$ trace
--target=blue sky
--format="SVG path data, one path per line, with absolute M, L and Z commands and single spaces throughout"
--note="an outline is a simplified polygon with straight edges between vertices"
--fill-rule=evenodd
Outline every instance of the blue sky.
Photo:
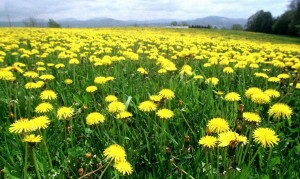
M 141 20 L 164 19 L 173 19 L 182 20 L 193 19 L 213 15 L 234 18 L 247 18 L 259 10 L 270 11 L 274 17 L 278 16 L 287 10 L 287 5 L 289 4 L 289 0 L 92 0 L 94 1 L 88 0 L 1 0 L 0 5 L 0 21 L 7 20 L 8 18 L 13 21 L 30 17 L 47 19 L 50 18 L 57 20 L 68 18 L 74 18 L 82 20 L 99 17 L 108 17 L 123 20 Z

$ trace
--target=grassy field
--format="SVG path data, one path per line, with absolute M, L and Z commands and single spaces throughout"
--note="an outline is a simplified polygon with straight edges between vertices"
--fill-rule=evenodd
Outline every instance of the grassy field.
M 300 152 L 300 114 L 300 84 L 299 80 L 300 60 L 300 39 L 296 38 L 235 31 L 183 29 L 146 28 L 57 29 L 34 28 L 1 28 L 0 33 L 0 136 L 2 143 L 0 147 L 0 178 L 299 178 Z

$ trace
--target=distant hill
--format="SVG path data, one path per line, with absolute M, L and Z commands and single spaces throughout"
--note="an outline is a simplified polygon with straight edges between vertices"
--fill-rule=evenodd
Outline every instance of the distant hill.
M 107 27 L 130 26 L 168 26 L 173 21 L 177 21 L 179 25 L 183 22 L 187 22 L 190 25 L 209 25 L 213 27 L 222 28 L 230 28 L 234 24 L 241 24 L 242 26 L 246 25 L 247 19 L 230 18 L 217 16 L 209 16 L 207 17 L 194 19 L 192 20 L 184 20 L 186 21 L 171 19 L 162 19 L 152 20 L 138 21 L 132 20 L 126 21 L 118 20 L 110 18 L 103 17 L 95 18 L 87 20 L 80 20 L 72 18 L 65 19 L 61 20 L 57 20 L 58 23 L 62 25 L 62 27 Z M 24 26 L 24 22 L 28 21 L 28 18 L 23 20 L 14 22 L 0 22 L 0 26 L 4 27 L 5 26 L 18 26 L 16 27 Z M 47 20 L 43 19 L 36 19 L 38 25 L 43 27 L 47 27 Z

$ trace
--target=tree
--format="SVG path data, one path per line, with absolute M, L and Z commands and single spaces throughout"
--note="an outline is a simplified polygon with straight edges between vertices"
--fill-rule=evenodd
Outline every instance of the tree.
M 188 26 L 190 25 L 186 22 L 184 21 L 180 24 L 183 26 Z
M 61 25 L 57 23 L 57 22 L 52 19 L 49 19 L 48 23 L 48 27 L 53 28 L 60 28 L 61 26 Z
M 38 24 L 36 19 L 31 17 L 29 19 L 23 22 L 26 27 L 38 27 Z
M 257 32 L 270 33 L 272 29 L 273 19 L 272 14 L 269 12 L 265 12 L 262 10 L 260 10 L 253 15 L 248 18 L 247 25 L 247 30 Z
M 294 14 L 294 12 L 290 10 L 288 10 L 276 19 L 272 27 L 272 29 L 273 33 L 278 34 L 289 34 L 291 35 L 293 33 L 291 29 L 289 28 L 291 23 L 292 23 L 293 18 Z
M 231 26 L 231 30 L 243 30 L 243 28 L 241 24 L 234 24 Z
M 177 21 L 173 21 L 169 24 L 172 26 L 177 26 L 178 25 Z

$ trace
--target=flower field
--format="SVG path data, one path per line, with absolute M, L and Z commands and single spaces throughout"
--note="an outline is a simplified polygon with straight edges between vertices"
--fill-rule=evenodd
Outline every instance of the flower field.
M 0 28 L 0 140 L 0 178 L 241 178 L 299 178 L 300 132 L 300 83 L 299 79 L 300 61 L 300 44 L 295 39 L 254 33 L 211 30 L 151 28 L 52 29 L 39 28 Z

